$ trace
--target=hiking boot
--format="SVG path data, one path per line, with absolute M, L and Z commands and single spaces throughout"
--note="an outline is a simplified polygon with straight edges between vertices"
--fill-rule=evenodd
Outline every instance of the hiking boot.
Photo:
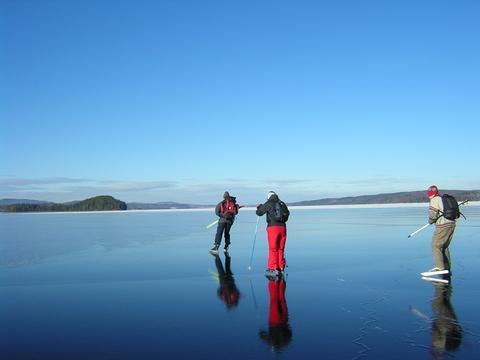
M 224 248 L 224 250 L 223 250 L 225 254 L 228 254 L 229 247 L 227 244 Z
M 218 245 L 214 245 L 214 247 L 208 251 L 213 255 L 217 255 L 218 254 L 218 250 L 219 246 Z
M 275 278 L 279 276 L 279 271 L 275 269 L 267 269 L 265 272 L 265 276 L 268 278 Z

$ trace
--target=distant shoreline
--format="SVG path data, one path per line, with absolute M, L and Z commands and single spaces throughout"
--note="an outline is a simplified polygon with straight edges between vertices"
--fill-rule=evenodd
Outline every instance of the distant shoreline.
M 214 212 L 215 209 L 213 207 L 209 208 L 177 209 L 150 209 L 128 210 L 93 211 L 78 211 L 56 212 L 0 212 L 0 215 L 21 215 L 30 214 L 41 215 L 64 214 L 100 214 L 117 213 L 115 214 L 138 213 L 173 212 Z M 422 203 L 400 203 L 378 204 L 361 204 L 339 205 L 315 205 L 293 206 L 289 206 L 289 210 L 307 210 L 342 209 L 365 209 L 372 208 L 370 209 L 393 208 L 419 208 L 423 207 L 427 209 L 428 205 L 427 201 Z M 253 211 L 257 209 L 254 207 L 245 207 L 240 210 L 240 212 L 247 211 Z M 480 206 L 480 201 L 472 201 L 466 206 Z
M 116 199 L 110 195 L 99 195 L 79 201 L 72 201 L 64 203 L 43 202 L 38 200 L 28 199 L 0 199 L 0 211 L 10 213 L 30 213 L 37 212 L 46 213 L 81 212 L 128 211 L 207 211 L 211 211 L 216 204 L 202 204 L 180 203 L 171 201 L 150 203 L 126 202 Z M 315 200 L 289 201 L 287 205 L 293 209 L 324 209 L 347 208 L 379 208 L 402 207 L 408 206 L 414 207 L 429 203 L 424 191 L 410 191 L 406 192 L 384 193 L 372 195 L 363 195 L 338 198 L 327 198 Z M 459 200 L 467 200 L 480 202 L 480 190 L 447 190 L 442 191 L 452 195 Z M 251 203 L 250 207 L 257 206 Z

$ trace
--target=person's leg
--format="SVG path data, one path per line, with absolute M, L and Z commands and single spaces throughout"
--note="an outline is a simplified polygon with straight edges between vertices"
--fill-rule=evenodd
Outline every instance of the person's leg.
M 281 322 L 284 324 L 288 322 L 288 310 L 285 295 L 286 287 L 286 283 L 284 279 L 282 278 L 278 283 L 278 294 L 280 310 L 281 318 Z
M 268 281 L 269 295 L 269 326 L 276 326 L 282 323 L 281 310 L 279 300 L 279 281 L 273 280 Z
M 219 221 L 217 228 L 217 230 L 215 238 L 215 246 L 219 247 L 221 242 L 222 237 L 225 227 L 226 223 L 225 222 L 221 222 Z
M 434 232 L 432 240 L 432 250 L 435 266 L 440 269 L 445 269 L 444 258 L 444 247 L 448 240 L 451 233 L 450 232 L 451 228 L 447 227 L 439 227 L 437 226 Z
M 284 254 L 286 242 L 286 227 L 280 227 L 283 228 L 279 230 L 278 249 L 278 263 L 280 270 L 284 269 L 286 265 Z
M 278 236 L 278 231 L 277 226 L 270 226 L 272 227 L 267 227 L 268 243 L 269 248 L 268 265 L 268 269 L 277 269 L 278 267 L 278 246 L 277 242 Z
M 443 248 L 443 253 L 444 255 L 443 260 L 444 258 L 444 263 L 445 269 L 450 270 L 451 270 L 451 260 L 449 248 L 450 244 L 452 240 L 455 229 L 455 227 L 451 227 L 449 232 L 448 238 Z
M 227 252 L 225 255 L 225 267 L 226 275 L 230 277 L 231 276 L 233 275 L 231 271 L 231 257 L 230 257 Z
M 449 271 L 451 270 L 451 266 L 450 253 L 448 248 L 446 248 L 445 250 L 444 248 L 443 255 L 444 269 Z
M 219 277 L 219 279 L 222 279 L 226 277 L 226 274 L 221 260 L 219 256 L 217 255 L 215 258 L 215 263 L 216 267 Z
M 228 248 L 230 244 L 230 230 L 232 226 L 232 223 L 227 222 L 226 224 L 225 222 L 225 230 L 224 234 L 225 240 L 225 248 Z

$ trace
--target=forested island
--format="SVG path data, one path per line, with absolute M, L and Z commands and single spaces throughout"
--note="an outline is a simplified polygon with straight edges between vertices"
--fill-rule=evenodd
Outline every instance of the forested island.
M 88 211 L 103 211 L 122 210 L 126 210 L 127 206 L 125 202 L 116 199 L 111 196 L 104 195 L 90 198 L 80 201 L 65 203 L 24 203 L 7 205 L 2 207 L 2 211 L 7 212 L 65 212 Z

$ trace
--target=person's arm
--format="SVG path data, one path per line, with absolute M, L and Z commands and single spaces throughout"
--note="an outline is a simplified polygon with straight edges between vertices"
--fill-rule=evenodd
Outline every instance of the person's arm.
M 256 215 L 258 216 L 262 216 L 266 213 L 268 209 L 267 208 L 267 203 L 263 204 L 261 204 L 257 206 Z
M 215 209 L 215 213 L 218 217 L 222 217 L 220 212 L 220 208 L 222 203 L 221 201 L 219 204 L 218 203 Z
M 433 198 L 430 202 L 429 211 L 429 218 L 428 220 L 429 224 L 433 224 L 436 223 L 436 222 L 441 215 L 441 211 L 435 206 L 439 206 L 436 204 Z

